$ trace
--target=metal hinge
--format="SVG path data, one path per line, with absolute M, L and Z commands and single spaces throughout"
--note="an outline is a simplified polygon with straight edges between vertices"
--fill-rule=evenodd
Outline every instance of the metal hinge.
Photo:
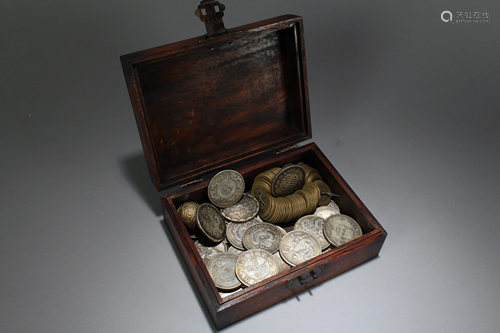
M 204 180 L 200 178 L 201 179 L 194 180 L 190 182 L 182 184 L 181 186 L 180 184 L 180 188 L 183 188 L 202 181 Z
M 293 145 L 282 149 L 278 151 L 276 151 L 276 154 L 280 154 L 286 152 L 295 148 L 296 148 L 296 145 Z
M 320 274 L 325 270 L 328 265 L 329 264 L 325 264 L 315 269 L 314 269 L 309 272 L 291 280 L 287 281 L 287 287 L 291 289 L 294 289 L 302 286 L 312 281 L 317 279 Z

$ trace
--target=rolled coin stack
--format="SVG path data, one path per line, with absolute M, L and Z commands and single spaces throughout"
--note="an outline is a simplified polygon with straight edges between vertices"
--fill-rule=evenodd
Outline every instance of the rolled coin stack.
M 304 163 L 300 162 L 297 165 L 289 164 L 283 166 L 283 168 L 274 167 L 259 174 L 254 180 L 251 191 L 252 195 L 259 200 L 260 207 L 259 212 L 259 216 L 265 221 L 275 224 L 287 223 L 307 214 L 312 214 L 319 205 L 323 206 L 328 204 L 331 200 L 328 196 L 321 193 L 329 193 L 330 189 L 326 183 L 322 181 L 322 178 L 317 170 Z M 282 188 L 293 188 L 294 185 L 297 189 L 292 194 L 284 195 L 277 195 L 275 194 L 285 193 Z M 279 179 L 282 172 L 288 170 L 288 174 L 281 179 Z

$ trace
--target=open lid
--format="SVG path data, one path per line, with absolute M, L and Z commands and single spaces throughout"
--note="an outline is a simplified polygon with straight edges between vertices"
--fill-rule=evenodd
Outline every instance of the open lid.
M 311 138 L 311 131 L 302 18 L 294 15 L 287 15 L 231 29 L 213 37 L 203 36 L 122 56 L 121 60 L 151 178 L 159 191 L 187 182 L 226 165 Z

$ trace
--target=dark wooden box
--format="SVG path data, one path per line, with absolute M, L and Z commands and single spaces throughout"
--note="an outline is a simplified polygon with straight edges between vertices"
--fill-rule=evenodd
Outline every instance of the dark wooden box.
M 202 179 L 161 198 L 166 226 L 171 234 L 204 303 L 217 328 L 223 328 L 318 284 L 377 256 L 387 235 L 382 227 L 314 143 L 281 152 L 285 148 L 310 138 L 311 132 L 302 17 L 287 15 L 231 29 L 226 33 L 209 38 L 203 36 L 122 56 L 122 64 L 151 178 L 158 190 Z M 247 192 L 251 188 L 254 177 L 269 168 L 302 161 L 317 169 L 324 180 L 338 197 L 334 198 L 342 213 L 353 217 L 362 228 L 363 236 L 222 299 L 194 245 L 189 233 L 177 213 L 177 209 L 184 201 L 209 202 L 207 188 L 211 175 L 223 169 L 234 169 L 244 176 Z M 293 229 L 293 222 L 284 226 L 287 231 Z

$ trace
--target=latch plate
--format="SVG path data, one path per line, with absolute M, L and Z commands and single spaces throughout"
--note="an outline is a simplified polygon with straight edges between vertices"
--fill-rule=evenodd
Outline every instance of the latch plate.
M 328 265 L 329 264 L 325 264 L 321 266 L 316 268 L 305 274 L 298 276 L 298 277 L 291 280 L 287 281 L 287 287 L 291 289 L 294 289 L 302 286 L 318 278 L 319 275 L 325 270 Z

